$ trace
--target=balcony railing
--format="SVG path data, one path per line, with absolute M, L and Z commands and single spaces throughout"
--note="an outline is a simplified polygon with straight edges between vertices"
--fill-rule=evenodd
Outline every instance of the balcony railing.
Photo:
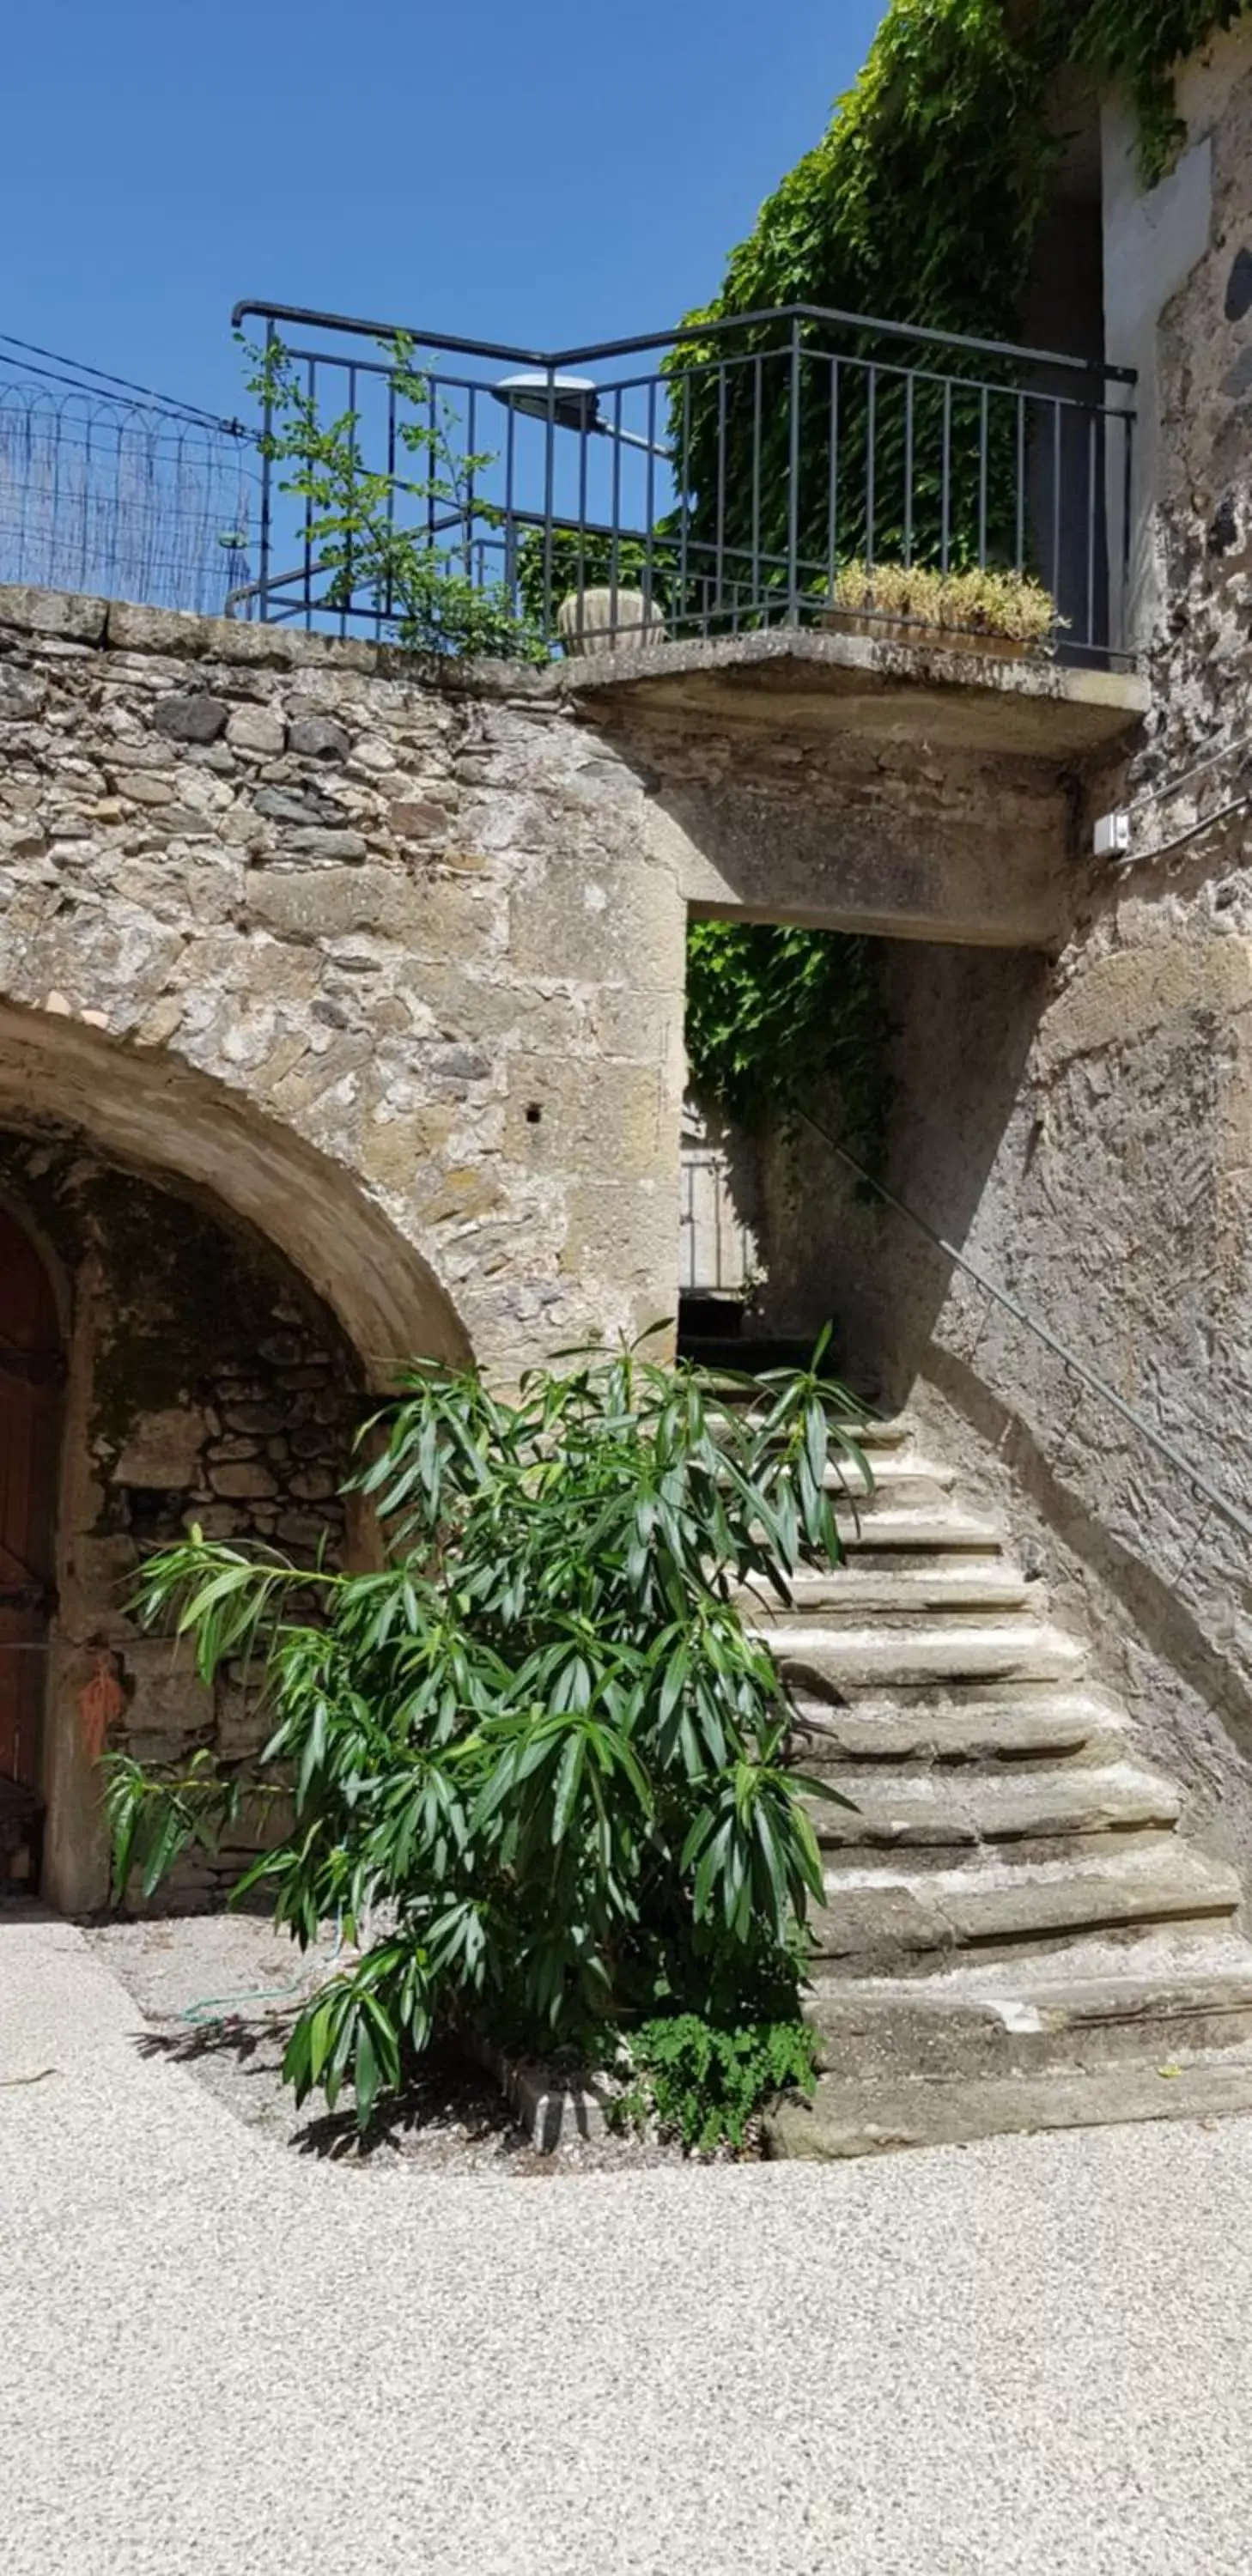
M 1130 529 L 1134 374 L 1074 358 L 807 307 L 743 316 L 663 335 L 550 354 L 265 303 L 242 303 L 233 318 L 252 330 L 266 383 L 260 423 L 263 462 L 258 577 L 235 595 L 234 612 L 384 638 L 403 626 L 406 605 L 394 547 L 327 538 L 325 499 L 300 487 L 299 423 L 339 421 L 340 469 L 347 440 L 353 473 L 382 478 L 387 528 L 408 534 L 410 564 L 440 567 L 496 605 L 530 650 L 718 635 L 827 616 L 836 575 L 849 563 L 1008 568 L 1035 576 L 1056 605 L 1052 649 L 1069 662 L 1118 661 L 1128 646 L 1119 624 Z

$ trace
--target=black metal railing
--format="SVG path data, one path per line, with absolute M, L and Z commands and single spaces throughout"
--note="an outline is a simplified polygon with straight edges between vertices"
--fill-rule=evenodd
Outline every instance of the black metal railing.
M 540 352 L 273 304 L 244 302 L 233 321 L 254 327 L 261 378 L 262 483 L 256 578 L 237 589 L 235 612 L 386 635 L 404 623 L 393 548 L 328 546 L 317 495 L 299 489 L 299 420 L 348 420 L 359 473 L 385 478 L 388 525 L 408 538 L 410 563 L 437 563 L 486 596 L 538 647 L 724 634 L 771 624 L 821 621 L 848 564 L 1001 568 L 1035 576 L 1055 603 L 1051 648 L 1070 661 L 1115 661 L 1128 649 L 1119 621 L 1130 528 L 1134 371 L 802 305 L 579 350 Z

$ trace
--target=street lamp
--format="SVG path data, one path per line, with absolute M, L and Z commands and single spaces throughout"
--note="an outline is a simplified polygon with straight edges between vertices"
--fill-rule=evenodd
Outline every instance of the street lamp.
M 585 435 L 595 432 L 669 463 L 669 451 L 643 436 L 609 422 L 601 416 L 599 389 L 592 380 L 540 371 L 516 374 L 499 380 L 490 390 L 504 407 L 520 415 Z

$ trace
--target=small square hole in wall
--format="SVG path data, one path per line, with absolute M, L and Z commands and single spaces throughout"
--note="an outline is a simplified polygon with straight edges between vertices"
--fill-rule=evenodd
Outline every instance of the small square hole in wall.
M 183 1518 L 186 1502 L 186 1495 L 164 1488 L 124 1486 L 118 1489 L 125 1505 L 129 1528 L 136 1538 L 148 1542 L 175 1540 L 185 1536 Z
M 533 1101 L 526 1106 L 525 1117 L 528 1125 L 536 1127 L 541 1123 L 542 1113 L 541 1105 Z

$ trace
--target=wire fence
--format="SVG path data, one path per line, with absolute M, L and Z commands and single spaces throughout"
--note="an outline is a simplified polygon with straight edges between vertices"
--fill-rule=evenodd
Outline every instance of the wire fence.
M 260 467 L 255 441 L 244 429 L 125 394 L 42 381 L 0 359 L 0 581 L 103 596 L 206 613 L 221 613 L 230 591 L 252 578 L 260 499 Z

